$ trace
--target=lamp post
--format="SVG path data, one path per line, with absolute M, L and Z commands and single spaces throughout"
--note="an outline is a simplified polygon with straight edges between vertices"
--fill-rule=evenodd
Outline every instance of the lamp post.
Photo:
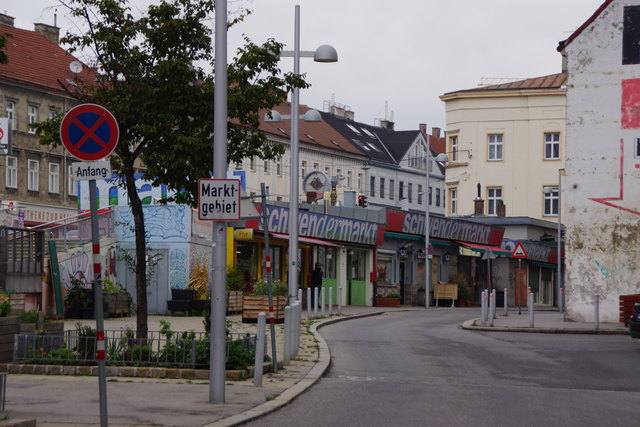
M 425 128 L 427 161 L 426 170 L 425 207 L 425 286 L 425 309 L 428 309 L 430 305 L 430 295 L 431 287 L 432 255 L 429 250 L 430 248 L 430 203 L 429 198 L 430 176 L 431 157 L 430 142 L 430 136 Z M 444 163 L 448 162 L 448 157 L 446 153 L 441 153 L 436 156 L 435 161 L 439 163 Z
M 290 152 L 290 189 L 289 226 L 288 282 L 289 294 L 289 303 L 293 302 L 297 296 L 298 282 L 298 232 L 299 164 L 299 88 L 294 87 L 292 95 L 291 129 Z M 294 74 L 300 75 L 300 57 L 313 57 L 315 62 L 337 62 L 337 51 L 329 45 L 323 45 L 317 48 L 315 52 L 300 51 L 300 6 L 296 4 L 295 9 L 294 42 L 294 51 L 281 51 L 281 57 L 294 57 Z
M 556 292 L 558 304 L 558 308 L 560 312 L 564 312 L 564 299 L 561 293 L 563 280 L 562 271 L 562 235 L 561 212 L 561 191 L 562 193 L 561 179 L 565 172 L 565 168 L 558 169 L 558 183 L 557 192 L 558 196 L 557 219 L 557 269 Z M 553 193 L 553 187 L 544 187 L 544 193 L 549 194 Z

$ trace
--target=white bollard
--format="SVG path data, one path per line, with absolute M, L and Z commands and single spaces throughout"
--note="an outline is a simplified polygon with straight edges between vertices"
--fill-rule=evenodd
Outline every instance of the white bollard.
M 597 331 L 599 328 L 599 299 L 600 299 L 599 295 L 595 295 L 594 298 L 594 327 Z
M 328 293 L 328 314 L 330 318 L 332 315 L 332 297 L 333 289 L 334 288 L 330 287 L 327 289 Z
M 496 296 L 495 289 L 491 292 L 490 296 L 489 301 L 489 324 L 492 328 L 494 326 L 494 322 L 496 305 Z
M 338 306 L 338 315 L 341 315 L 342 303 L 342 287 L 339 287 L 338 290 L 337 300 Z
M 325 317 L 325 288 L 323 287 L 321 287 L 321 292 L 320 290 L 321 297 L 320 295 L 321 312 L 321 316 L 324 317 Z
M 530 328 L 534 328 L 534 295 L 531 291 L 528 295 L 528 301 L 529 321 L 529 326 Z
M 314 296 L 313 303 L 313 318 L 318 317 L 318 307 L 319 299 L 318 287 L 314 287 L 313 290 Z
M 506 287 L 504 290 L 504 316 L 508 316 L 508 290 Z
M 299 290 L 298 288 L 298 300 L 302 305 L 302 301 L 303 291 L 301 287 Z
M 256 340 L 256 348 L 254 366 L 254 385 L 258 387 L 262 387 L 262 379 L 264 366 L 266 327 L 266 315 L 263 311 L 258 314 L 258 326 Z
M 293 359 L 298 353 L 300 338 L 299 340 L 300 335 L 301 305 L 300 301 L 296 301 L 294 304 L 294 335 L 292 341 L 292 349 L 291 353 Z
M 288 363 L 290 359 L 290 353 L 289 353 L 291 346 L 290 339 L 291 341 L 291 334 L 290 332 L 292 320 L 291 319 L 291 306 L 285 306 L 284 333 L 283 358 L 283 363 Z
M 308 287 L 310 288 L 307 288 L 307 319 L 308 321 L 311 317 L 311 294 L 312 288 Z
M 488 315 L 487 314 L 488 310 L 487 303 L 488 303 L 487 298 L 487 290 L 483 290 L 481 294 L 481 323 L 486 326 L 487 319 Z

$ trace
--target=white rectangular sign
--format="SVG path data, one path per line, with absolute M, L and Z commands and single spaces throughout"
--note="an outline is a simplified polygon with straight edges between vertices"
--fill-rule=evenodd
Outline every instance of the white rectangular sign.
M 107 179 L 111 178 L 111 167 L 109 161 L 89 161 L 85 162 L 77 162 L 72 164 L 72 176 L 76 181 L 89 180 Z
M 9 141 L 10 135 L 9 122 L 8 118 L 4 117 L 0 119 L 0 155 L 6 155 L 10 154 L 9 151 Z
M 240 180 L 234 179 L 198 179 L 198 218 L 201 220 L 240 220 Z

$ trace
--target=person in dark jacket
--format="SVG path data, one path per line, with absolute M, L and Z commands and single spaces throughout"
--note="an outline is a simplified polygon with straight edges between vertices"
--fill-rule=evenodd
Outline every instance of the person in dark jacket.
M 320 294 L 322 286 L 322 282 L 323 274 L 322 269 L 320 263 L 316 263 L 314 269 L 311 274 L 311 280 L 312 304 L 313 306 L 316 302 L 319 307 L 320 305 Z M 315 288 L 317 288 L 318 296 L 318 302 L 314 301 L 315 297 Z

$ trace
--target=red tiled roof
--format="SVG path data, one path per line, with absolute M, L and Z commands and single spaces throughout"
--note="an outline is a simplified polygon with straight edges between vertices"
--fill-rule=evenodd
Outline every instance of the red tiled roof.
M 9 80 L 17 83 L 35 86 L 50 90 L 63 91 L 58 80 L 64 83 L 66 78 L 73 81 L 76 76 L 69 68 L 69 64 L 77 59 L 68 53 L 60 46 L 50 41 L 38 32 L 21 29 L 6 25 L 0 25 L 0 33 L 9 35 L 6 41 L 6 51 L 9 63 L 0 65 L 0 79 Z M 77 76 L 79 80 L 88 84 L 96 80 L 92 70 L 85 66 Z
M 334 150 L 340 150 L 352 154 L 365 155 L 332 127 L 324 121 L 316 122 L 306 122 L 302 119 L 304 114 L 312 109 L 305 105 L 300 105 L 300 115 L 299 138 L 300 142 L 318 146 Z M 289 139 L 291 135 L 291 118 L 283 119 L 279 122 L 266 122 L 262 120 L 258 130 L 282 138 Z M 274 110 L 278 111 L 283 116 L 291 114 L 291 103 L 285 102 L 275 107 Z M 262 118 L 268 112 L 265 110 L 261 114 Z M 284 130 L 283 133 L 280 129 Z
M 565 49 L 567 45 L 568 45 L 592 23 L 606 8 L 614 0 L 606 0 L 594 13 L 590 18 L 586 21 L 564 41 L 559 42 L 557 49 L 560 52 Z
M 430 147 L 433 151 L 439 154 L 441 153 L 445 153 L 446 149 L 446 140 L 444 137 L 438 138 L 437 137 L 433 135 L 429 135 L 429 139 Z

